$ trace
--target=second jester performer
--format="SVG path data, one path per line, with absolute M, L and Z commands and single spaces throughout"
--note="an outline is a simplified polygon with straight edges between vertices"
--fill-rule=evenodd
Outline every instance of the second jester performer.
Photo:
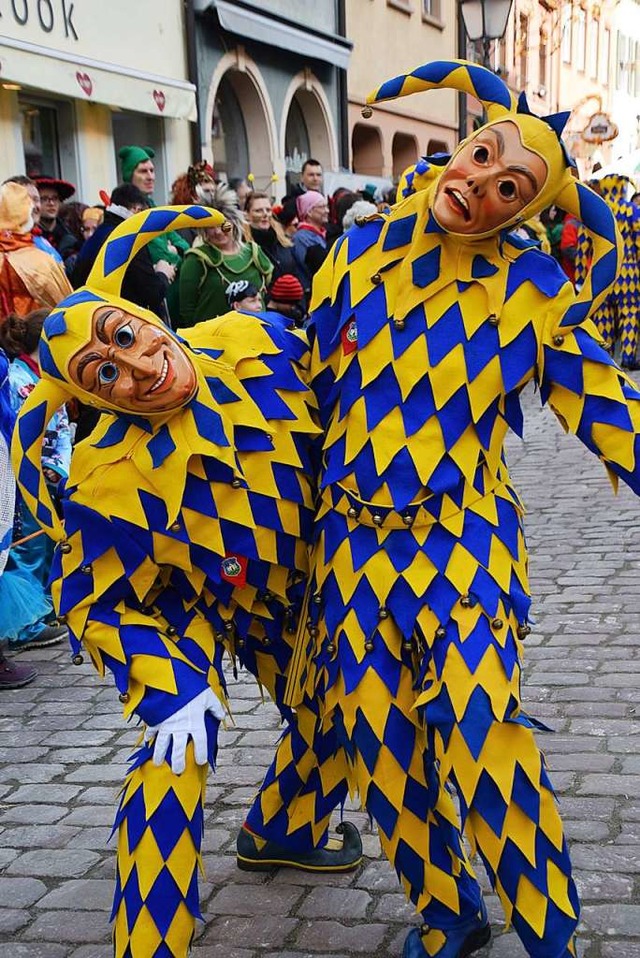
M 293 704 L 303 692 L 317 696 L 326 728 L 338 730 L 346 774 L 377 822 L 383 847 L 424 924 L 405 939 L 404 958 L 464 958 L 489 941 L 490 929 L 479 886 L 462 843 L 459 821 L 447 784 L 456 786 L 463 826 L 529 956 L 551 958 L 575 957 L 579 904 L 555 796 L 520 696 L 522 641 L 527 636 L 530 602 L 521 504 L 511 484 L 502 448 L 508 428 L 522 434 L 521 389 L 533 380 L 561 423 L 602 460 L 615 486 L 619 477 L 640 492 L 640 392 L 602 348 L 588 316 L 616 277 L 620 243 L 609 206 L 575 179 L 560 136 L 567 115 L 539 119 L 490 70 L 455 61 L 432 63 L 384 84 L 369 100 L 375 102 L 426 89 L 447 87 L 473 94 L 484 104 L 489 120 L 440 165 L 423 161 L 406 177 L 404 198 L 388 213 L 367 218 L 338 242 L 316 279 L 312 309 L 312 378 L 326 435 L 309 608 L 288 687 Z M 594 251 L 592 268 L 578 297 L 553 260 L 508 232 L 553 202 L 577 217 L 591 233 Z M 259 805 L 248 820 L 260 826 Z

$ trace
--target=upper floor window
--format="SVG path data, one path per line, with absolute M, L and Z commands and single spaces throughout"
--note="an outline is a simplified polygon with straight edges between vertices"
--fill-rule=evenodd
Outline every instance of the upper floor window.
M 589 61 L 590 75 L 592 79 L 597 79 L 598 75 L 598 63 L 599 43 L 600 23 L 598 19 L 593 19 L 590 25 L 590 48 Z
M 600 82 L 604 84 L 608 84 L 610 64 L 611 32 L 609 28 L 604 28 L 602 35 L 602 40 L 600 52 Z
M 430 19 L 441 20 L 441 0 L 422 0 L 422 15 Z
M 578 70 L 584 72 L 586 64 L 586 12 L 582 7 L 577 8 L 575 22 L 575 64 Z
M 572 3 L 563 3 L 561 11 L 561 27 L 562 31 L 561 48 L 562 61 L 565 63 L 571 63 L 572 45 Z

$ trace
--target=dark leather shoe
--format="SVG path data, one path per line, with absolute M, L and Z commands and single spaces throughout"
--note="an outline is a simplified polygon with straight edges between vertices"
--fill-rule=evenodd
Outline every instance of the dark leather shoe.
M 438 951 L 432 954 L 428 952 L 423 944 L 420 930 L 415 928 L 410 932 L 405 941 L 402 958 L 466 958 L 487 944 L 491 937 L 491 930 L 484 901 L 481 900 L 480 911 L 474 917 L 443 933 L 446 937 L 442 945 Z
M 256 836 L 243 827 L 237 836 L 237 866 L 243 870 L 262 871 L 282 867 L 289 867 L 301 870 L 319 872 L 347 872 L 355 869 L 362 862 L 362 844 L 358 830 L 352 823 L 344 822 L 337 826 L 336 831 L 344 836 L 341 845 L 331 838 L 325 847 L 297 852 Z
M 11 660 L 5 658 L 0 652 L 0 689 L 7 689 L 9 690 L 22 688 L 34 680 L 38 673 L 36 669 L 30 665 L 20 665 L 15 663 Z

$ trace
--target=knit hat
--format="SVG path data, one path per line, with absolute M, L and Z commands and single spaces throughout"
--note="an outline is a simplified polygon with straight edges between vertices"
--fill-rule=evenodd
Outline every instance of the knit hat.
M 27 233 L 32 225 L 32 202 L 26 187 L 14 182 L 7 182 L 0 187 L 0 230 L 21 233 Z
M 231 307 L 236 302 L 240 302 L 244 299 L 258 295 L 259 291 L 257 287 L 252 283 L 246 280 L 238 280 L 232 282 L 226 287 L 225 292 L 228 304 Z
M 308 190 L 296 198 L 296 208 L 300 220 L 304 220 L 311 209 L 318 205 L 326 203 L 326 198 L 320 192 L 312 190 Z
M 122 180 L 126 182 L 131 182 L 132 176 L 135 169 L 140 163 L 146 162 L 155 156 L 155 152 L 151 147 L 129 146 L 124 146 L 119 149 L 118 155 L 121 161 Z
M 294 275 L 290 273 L 283 274 L 276 279 L 269 290 L 269 298 L 275 302 L 290 303 L 300 302 L 304 296 L 304 291 L 299 279 Z
M 39 190 L 45 188 L 55 189 L 61 202 L 63 202 L 71 197 L 75 192 L 75 186 L 68 182 L 51 176 L 44 175 L 32 177 Z

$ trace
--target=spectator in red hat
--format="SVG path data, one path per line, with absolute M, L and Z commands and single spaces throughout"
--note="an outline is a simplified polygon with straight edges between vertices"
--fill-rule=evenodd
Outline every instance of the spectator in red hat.
M 40 214 L 39 231 L 58 252 L 64 261 L 79 248 L 80 242 L 67 227 L 59 215 L 62 203 L 75 194 L 75 187 L 69 182 L 49 176 L 42 176 L 34 177 L 39 193 L 41 208 Z
M 266 310 L 276 312 L 289 319 L 297 326 L 302 326 L 306 318 L 304 290 L 298 278 L 292 274 L 283 274 L 276 279 L 268 289 Z

